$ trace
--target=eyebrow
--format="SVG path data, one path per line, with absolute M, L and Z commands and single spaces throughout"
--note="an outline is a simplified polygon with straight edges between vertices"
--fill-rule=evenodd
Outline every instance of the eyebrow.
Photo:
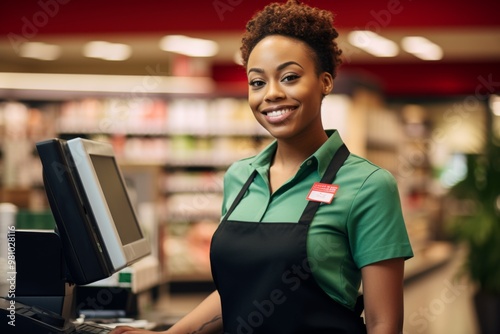
M 278 66 L 277 65 L 277 70 L 279 71 L 291 65 L 296 65 L 302 68 L 303 68 L 300 64 L 294 61 L 290 61 L 283 63 Z M 249 74 L 251 72 L 263 73 L 265 71 L 261 68 L 250 68 L 247 73 Z

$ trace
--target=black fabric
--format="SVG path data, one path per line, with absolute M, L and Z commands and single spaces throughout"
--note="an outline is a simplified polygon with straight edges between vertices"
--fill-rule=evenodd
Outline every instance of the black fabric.
M 328 183 L 332 183 L 334 179 L 337 172 L 340 168 L 349 155 L 350 153 L 346 145 L 342 145 L 337 151 L 331 161 L 320 182 L 328 184 Z M 315 214 L 318 208 L 319 208 L 320 202 L 313 201 L 309 201 L 300 219 L 299 218 L 299 223 L 304 224 L 308 224 L 312 221 Z
M 308 204 L 299 222 L 261 223 L 238 221 L 229 221 L 224 218 L 213 237 L 210 254 L 214 281 L 221 297 L 224 334 L 261 334 L 265 333 L 294 334 L 338 333 L 363 334 L 367 332 L 360 314 L 361 310 L 354 312 L 336 302 L 322 290 L 313 277 L 314 263 L 309 262 L 307 255 L 307 235 L 310 224 L 318 206 Z M 321 182 L 332 183 L 338 170 L 350 153 L 344 145 L 336 153 Z M 255 176 L 254 172 L 240 192 L 225 217 L 229 216 L 244 195 Z

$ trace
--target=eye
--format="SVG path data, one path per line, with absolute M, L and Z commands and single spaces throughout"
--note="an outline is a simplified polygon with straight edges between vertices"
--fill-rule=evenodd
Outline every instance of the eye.
M 254 79 L 249 82 L 249 86 L 256 88 L 258 88 L 264 85 L 266 83 L 262 80 L 258 79 Z
M 294 81 L 300 78 L 300 76 L 295 74 L 288 74 L 284 76 L 282 80 L 284 82 L 289 82 Z

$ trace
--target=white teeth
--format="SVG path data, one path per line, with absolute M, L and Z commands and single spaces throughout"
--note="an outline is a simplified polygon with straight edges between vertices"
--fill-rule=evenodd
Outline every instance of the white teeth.
M 285 109 L 283 110 L 278 110 L 272 111 L 267 113 L 267 116 L 272 117 L 276 117 L 284 114 L 288 112 L 289 110 L 290 109 Z

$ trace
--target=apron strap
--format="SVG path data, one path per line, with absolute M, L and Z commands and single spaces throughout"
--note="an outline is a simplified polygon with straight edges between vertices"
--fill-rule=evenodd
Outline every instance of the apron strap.
M 257 170 L 254 170 L 244 185 L 241 189 L 225 216 L 224 215 L 223 221 L 226 221 L 227 219 L 231 214 L 242 198 L 253 181 L 257 173 Z
M 322 183 L 331 184 L 334 180 L 337 173 L 349 155 L 350 153 L 348 149 L 345 144 L 341 145 L 333 157 L 327 169 L 320 182 Z M 315 214 L 321 203 L 316 201 L 309 201 L 301 216 L 299 220 L 299 224 L 310 224 L 312 221 Z

